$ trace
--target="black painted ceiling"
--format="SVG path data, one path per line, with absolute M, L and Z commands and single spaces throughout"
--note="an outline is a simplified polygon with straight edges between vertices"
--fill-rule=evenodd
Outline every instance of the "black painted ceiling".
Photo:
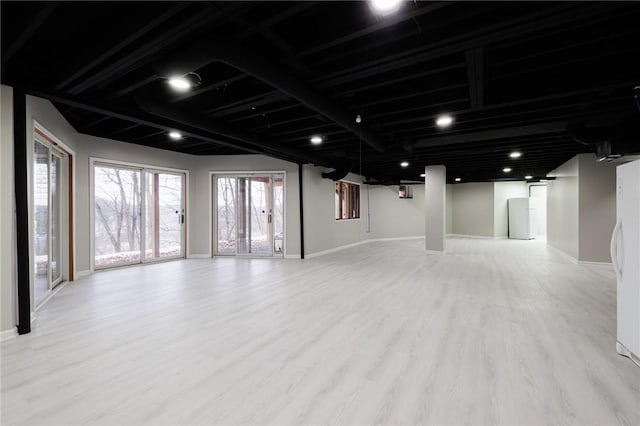
M 640 4 L 632 2 L 404 2 L 398 12 L 384 16 L 374 14 L 368 2 L 2 2 L 2 82 L 51 100 L 78 132 L 197 155 L 228 155 L 258 152 L 298 162 L 348 169 L 379 181 L 419 180 L 425 165 L 446 164 L 449 180 L 480 181 L 520 179 L 529 174 L 538 178 L 578 153 L 596 151 L 596 142 L 637 137 L 640 115 L 631 90 L 640 83 Z M 180 72 L 197 72 L 202 84 L 181 95 L 168 88 L 167 78 L 173 67 Z M 456 122 L 444 131 L 433 124 L 440 113 L 450 113 Z M 186 137 L 176 142 L 166 136 L 169 129 L 180 129 Z M 228 52 L 244 59 L 245 67 L 224 59 Z M 614 150 L 640 151 L 640 147 L 614 143 Z M 318 133 L 325 143 L 313 146 L 308 139 Z M 519 160 L 508 158 L 513 149 L 523 153 Z M 362 115 L 362 124 L 355 124 L 356 114 Z M 275 75 L 278 85 L 263 75 Z M 503 173 L 504 166 L 513 168 L 510 174 Z M 401 160 L 411 164 L 401 169 Z

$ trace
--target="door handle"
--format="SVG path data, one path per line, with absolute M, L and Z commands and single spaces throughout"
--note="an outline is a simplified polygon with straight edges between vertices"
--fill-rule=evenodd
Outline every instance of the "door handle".
M 270 214 L 272 213 L 268 214 L 268 223 L 272 223 L 272 214 Z
M 621 265 L 619 261 L 618 250 L 618 241 L 619 241 L 622 228 L 622 222 L 620 217 L 617 222 L 614 228 L 612 235 L 610 248 L 611 252 L 612 264 L 618 281 L 620 282 L 622 279 L 623 268 L 623 264 Z M 624 256 L 624 248 L 621 243 L 621 250 Z M 622 242 L 625 240 L 621 240 Z

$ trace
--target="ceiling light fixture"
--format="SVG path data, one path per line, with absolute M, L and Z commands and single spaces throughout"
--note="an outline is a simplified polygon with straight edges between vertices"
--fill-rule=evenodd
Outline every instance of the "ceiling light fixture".
M 528 180 L 532 179 L 532 176 L 530 175 L 528 175 L 524 177 L 526 178 L 524 179 Z
M 409 163 L 406 161 L 402 161 L 400 164 L 401 167 L 405 168 L 409 166 Z
M 515 158 L 513 159 L 519 158 L 523 155 L 522 154 L 521 152 L 514 151 L 509 154 L 510 158 Z
M 457 177 L 453 180 L 455 180 L 455 182 L 461 182 L 462 179 L 459 177 Z
M 425 176 L 426 178 L 426 174 L 422 173 L 424 174 L 420 174 L 420 177 L 424 178 Z
M 181 92 L 187 91 L 193 87 L 201 84 L 202 82 L 201 78 L 198 74 L 194 72 L 190 72 L 182 76 L 174 76 L 169 78 L 167 82 L 174 90 Z
M 512 171 L 512 169 L 508 167 L 505 168 L 504 167 L 502 171 L 505 173 L 508 173 Z
M 401 5 L 401 0 L 371 0 L 370 4 L 373 9 L 376 13 L 384 15 L 392 13 L 398 10 Z
M 310 142 L 316 145 L 320 144 L 323 142 L 323 138 L 322 137 L 318 135 L 315 135 L 310 138 Z
M 358 124 L 360 124 L 362 120 L 361 116 L 359 113 L 357 116 L 356 114 L 355 122 Z
M 450 126 L 453 122 L 453 117 L 447 114 L 443 114 L 443 115 L 438 116 L 436 120 L 436 125 L 441 128 L 445 128 Z
M 176 131 L 172 131 L 168 133 L 168 136 L 172 139 L 177 140 L 182 138 L 182 134 L 180 132 Z
M 186 79 L 183 77 L 173 77 L 168 80 L 168 84 L 174 89 L 177 91 L 185 91 L 189 90 L 192 86 L 190 82 Z

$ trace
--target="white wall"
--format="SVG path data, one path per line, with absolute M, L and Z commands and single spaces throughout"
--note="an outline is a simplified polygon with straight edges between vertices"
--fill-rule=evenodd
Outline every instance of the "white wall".
M 4 336 L 6 331 L 9 335 L 15 328 L 16 322 L 15 299 L 16 275 L 15 266 L 16 256 L 15 258 L 16 249 L 14 227 L 15 204 L 14 189 L 13 114 L 13 88 L 2 85 L 0 90 L 0 229 L 0 328 Z
M 331 180 L 322 178 L 321 173 L 330 170 L 312 165 L 305 165 L 303 169 L 303 187 L 304 223 L 305 254 L 311 255 L 339 247 L 361 242 L 369 238 L 367 222 L 368 218 L 368 208 L 367 189 L 365 185 L 361 185 L 361 194 L 360 219 L 340 220 L 335 220 L 335 183 Z M 362 183 L 362 177 L 349 173 L 343 180 L 356 183 Z
M 399 186 L 369 186 L 371 229 L 370 238 L 421 237 L 425 236 L 425 196 L 424 185 L 411 185 L 413 189 L 413 199 L 399 199 Z
M 526 182 L 522 181 L 517 181 L 513 182 L 494 182 L 494 236 L 500 238 L 508 236 L 508 211 L 507 200 L 510 198 L 515 198 L 528 197 L 528 186 Z
M 453 189 L 454 185 L 446 185 L 446 198 L 445 202 L 446 208 L 446 234 L 453 234 Z
M 578 190 L 579 160 L 577 155 L 546 175 L 556 178 L 547 182 L 547 243 L 578 260 L 579 212 Z
M 611 236 L 616 220 L 616 163 L 597 162 L 594 154 L 581 154 L 579 158 L 579 239 L 579 260 L 593 262 L 611 262 L 609 244 Z
M 453 215 L 452 233 L 458 235 L 464 235 L 494 237 L 494 185 L 490 182 L 485 183 L 467 183 L 451 185 L 452 189 L 452 217 Z

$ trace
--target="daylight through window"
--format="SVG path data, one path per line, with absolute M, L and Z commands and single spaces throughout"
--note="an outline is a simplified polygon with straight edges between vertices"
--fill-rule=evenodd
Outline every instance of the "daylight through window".
M 335 183 L 335 220 L 354 219 L 360 218 L 360 185 L 341 181 Z

